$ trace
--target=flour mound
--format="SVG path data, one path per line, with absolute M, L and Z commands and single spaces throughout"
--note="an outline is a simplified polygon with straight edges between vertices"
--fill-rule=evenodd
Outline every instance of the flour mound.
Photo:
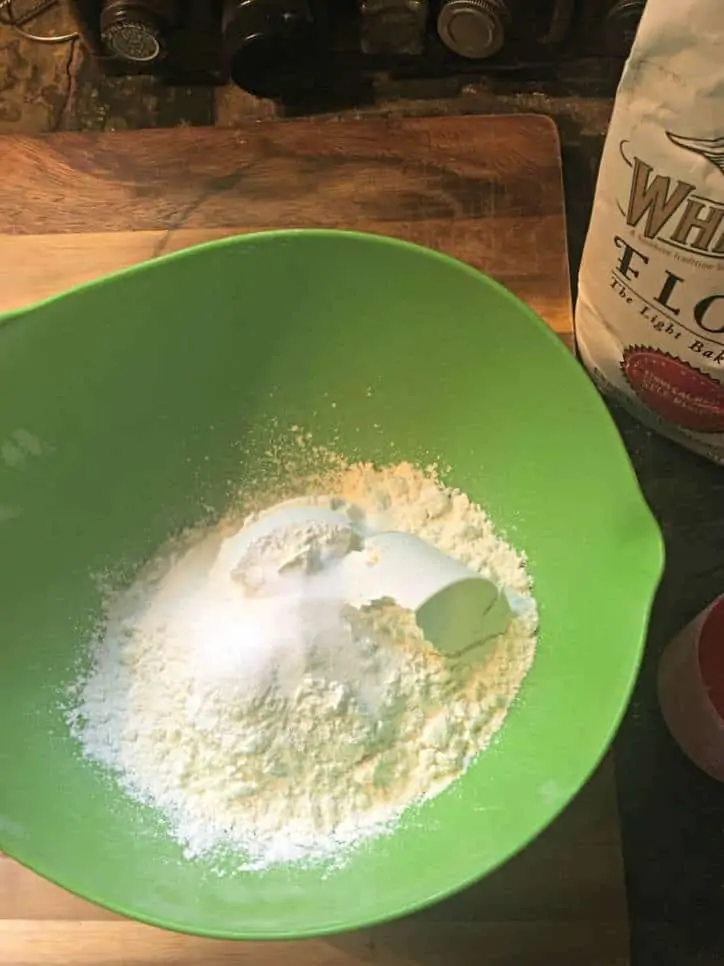
M 500 727 L 534 655 L 537 614 L 523 560 L 496 535 L 486 515 L 462 494 L 441 486 L 435 479 L 405 464 L 385 470 L 358 465 L 337 476 L 333 496 L 308 494 L 296 502 L 315 503 L 347 515 L 348 526 L 317 522 L 289 526 L 250 542 L 244 536 L 263 515 L 256 515 L 230 535 L 228 523 L 194 538 L 187 547 L 154 561 L 130 588 L 110 600 L 104 634 L 94 642 L 91 671 L 79 682 L 77 702 L 68 720 L 86 756 L 112 770 L 129 794 L 160 809 L 190 858 L 227 848 L 244 854 L 248 867 L 329 857 L 391 826 L 408 806 L 435 795 L 459 776 Z M 366 525 L 413 532 L 503 585 L 517 614 L 507 632 L 491 642 L 474 666 L 456 668 L 423 640 L 412 614 L 385 600 L 359 608 L 348 604 L 342 559 L 360 546 L 360 531 Z

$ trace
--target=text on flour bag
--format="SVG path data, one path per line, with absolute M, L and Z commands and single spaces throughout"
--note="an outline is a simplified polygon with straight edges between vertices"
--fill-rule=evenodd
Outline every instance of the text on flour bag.
M 576 317 L 576 336 L 581 358 L 599 387 L 652 427 L 713 460 L 724 464 L 724 0 L 649 0 L 622 77 L 603 154 L 590 226 L 581 266 Z

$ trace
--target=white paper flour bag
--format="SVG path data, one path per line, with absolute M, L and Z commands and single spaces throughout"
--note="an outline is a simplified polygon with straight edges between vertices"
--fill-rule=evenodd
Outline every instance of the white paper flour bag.
M 592 218 L 581 267 L 575 331 L 582 360 L 601 389 L 620 401 L 649 425 L 713 460 L 724 464 L 724 0 L 649 0 L 621 81 L 603 155 Z

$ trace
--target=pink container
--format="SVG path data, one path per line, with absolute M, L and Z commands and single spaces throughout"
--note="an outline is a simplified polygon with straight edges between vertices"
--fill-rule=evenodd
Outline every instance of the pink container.
M 658 686 L 660 706 L 669 730 L 686 755 L 700 768 L 719 781 L 724 781 L 724 595 L 722 595 L 674 638 L 664 652 L 659 668 Z

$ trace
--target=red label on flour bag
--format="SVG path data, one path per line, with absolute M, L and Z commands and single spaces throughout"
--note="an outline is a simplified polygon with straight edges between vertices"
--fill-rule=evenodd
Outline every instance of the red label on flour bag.
M 622 76 L 602 159 L 593 212 L 581 266 L 575 331 L 582 360 L 601 389 L 619 400 L 645 422 L 707 457 L 724 464 L 724 2 L 720 0 L 648 0 L 631 55 Z

